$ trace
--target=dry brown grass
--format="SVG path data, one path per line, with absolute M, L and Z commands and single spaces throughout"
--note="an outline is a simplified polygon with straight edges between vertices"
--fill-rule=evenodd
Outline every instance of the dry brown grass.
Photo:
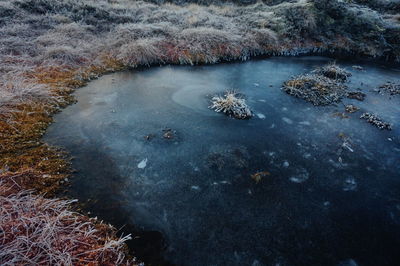
M 47 199 L 40 195 L 36 196 L 26 190 L 31 189 L 48 197 L 53 195 L 66 180 L 70 172 L 70 163 L 62 150 L 47 145 L 40 140 L 46 129 L 52 121 L 52 115 L 74 100 L 71 94 L 75 88 L 85 85 L 87 81 L 106 72 L 120 70 L 122 66 L 119 61 L 108 56 L 102 56 L 100 64 L 79 68 L 61 66 L 39 67 L 30 72 L 26 73 L 26 78 L 49 87 L 49 97 L 25 97 L 23 101 L 15 101 L 1 105 L 0 122 L 0 170 L 5 173 L 0 175 L 0 265 L 24 265 L 29 264 L 52 265 L 116 265 L 128 262 L 125 256 L 127 250 L 124 242 L 130 237 L 116 238 L 114 228 L 70 211 L 70 202 L 66 201 Z M 133 260 L 128 263 L 133 265 Z
M 69 201 L 53 199 L 47 199 L 41 196 L 35 195 L 28 191 L 22 190 L 25 186 L 29 186 L 29 180 L 34 176 L 29 172 L 13 175 L 12 174 L 0 175 L 0 265 L 120 265 L 125 264 L 134 265 L 134 262 L 125 257 L 125 248 L 124 241 L 130 239 L 130 235 L 120 238 L 116 237 L 113 228 L 94 219 L 90 219 L 70 210 L 70 206 L 75 201 Z

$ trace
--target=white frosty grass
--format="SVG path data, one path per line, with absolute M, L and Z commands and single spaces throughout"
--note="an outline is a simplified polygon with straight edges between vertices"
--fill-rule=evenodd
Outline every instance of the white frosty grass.
M 100 235 L 94 225 L 93 220 L 89 220 L 80 215 L 69 210 L 72 201 L 53 199 L 46 199 L 41 196 L 34 195 L 28 191 L 15 194 L 0 196 L 0 265 L 81 265 L 93 263 L 93 259 L 99 266 L 103 263 L 113 263 L 120 266 L 125 260 L 123 249 L 125 241 L 131 239 L 130 235 L 117 239 L 105 239 L 104 245 L 96 245 Z
M 244 98 L 240 97 L 236 92 L 232 91 L 228 91 L 222 96 L 214 96 L 212 99 L 212 105 L 209 107 L 217 112 L 221 112 L 227 115 L 232 116 L 238 119 L 246 119 L 251 117 L 252 113 L 250 109 L 247 105 Z
M 178 64 L 216 63 L 222 60 L 244 60 L 252 56 L 266 54 L 291 55 L 314 50 L 314 38 L 309 39 L 305 37 L 321 34 L 316 23 L 318 13 L 316 7 L 323 8 L 323 1 L 309 0 L 260 2 L 250 5 L 236 5 L 232 3 L 220 3 L 209 6 L 190 4 L 180 6 L 168 3 L 158 5 L 149 2 L 125 0 L 10 0 L 0 2 L 0 106 L 25 96 L 47 96 L 50 88 L 43 86 L 39 87 L 32 75 L 40 67 L 62 66 L 66 69 L 75 69 L 105 64 L 100 60 L 105 56 L 118 59 L 126 66 L 132 66 L 169 63 Z M 363 7 L 362 16 L 354 15 L 366 25 L 384 28 L 380 14 Z M 351 21 L 352 12 L 360 11 L 360 6 L 354 6 L 346 20 Z M 297 45 L 297 39 L 301 39 L 301 45 Z M 366 49 L 374 52 L 379 49 Z
M 43 85 L 38 86 L 32 74 L 36 72 L 38 67 L 63 67 L 67 70 L 102 65 L 102 58 L 106 56 L 117 59 L 126 66 L 135 67 L 139 65 L 145 65 L 169 63 L 183 64 L 216 63 L 221 60 L 246 59 L 253 55 L 262 54 L 276 46 L 278 37 L 273 28 L 281 28 L 284 24 L 279 20 L 270 17 L 272 13 L 264 18 L 264 10 L 271 10 L 270 6 L 263 4 L 252 5 L 247 7 L 228 4 L 221 6 L 207 6 L 195 5 L 179 6 L 172 4 L 156 5 L 148 2 L 120 0 L 111 1 L 103 0 L 37 0 L 12 0 L 0 2 L 0 106 L 15 100 L 35 96 L 46 97 L 51 89 Z

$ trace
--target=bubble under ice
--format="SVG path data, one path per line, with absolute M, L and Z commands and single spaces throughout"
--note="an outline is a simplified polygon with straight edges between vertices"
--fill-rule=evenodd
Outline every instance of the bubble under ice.
M 288 95 L 280 90 L 282 83 L 294 75 L 302 74 L 331 60 L 319 57 L 299 58 L 272 58 L 264 60 L 210 66 L 153 68 L 141 71 L 116 73 L 105 76 L 76 91 L 78 102 L 55 116 L 55 122 L 48 130 L 45 140 L 68 150 L 75 159 L 72 166 L 78 171 L 71 180 L 68 196 L 79 199 L 92 214 L 123 228 L 130 224 L 145 231 L 161 232 L 168 246 L 162 254 L 166 260 L 179 265 L 317 265 L 337 265 L 349 261 L 358 265 L 375 265 L 392 264 L 400 259 L 397 250 L 400 243 L 400 168 L 399 98 L 376 93 L 372 90 L 387 81 L 398 82 L 400 70 L 396 67 L 361 64 L 366 71 L 354 71 L 351 66 L 360 62 L 336 62 L 353 73 L 348 85 L 352 91 L 359 89 L 368 95 L 363 102 L 344 98 L 343 104 L 355 104 L 361 110 L 344 119 L 333 114 L 344 111 L 344 105 L 317 107 Z M 252 109 L 265 117 L 256 116 L 248 120 L 238 121 L 208 109 L 210 97 L 227 89 L 235 89 L 243 93 Z M 382 131 L 359 119 L 361 112 L 374 112 L 395 126 L 392 131 Z M 257 173 L 263 177 L 257 182 L 250 176 Z M 174 132 L 168 138 L 162 137 L 166 132 Z

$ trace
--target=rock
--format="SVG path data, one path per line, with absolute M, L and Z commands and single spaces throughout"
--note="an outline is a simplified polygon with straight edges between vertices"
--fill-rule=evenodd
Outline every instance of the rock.
M 163 138 L 168 139 L 173 139 L 175 136 L 175 132 L 171 129 L 164 129 L 166 130 L 162 130 L 164 131 Z
M 147 140 L 151 140 L 156 136 L 153 134 L 149 134 L 143 137 L 145 138 L 143 139 Z

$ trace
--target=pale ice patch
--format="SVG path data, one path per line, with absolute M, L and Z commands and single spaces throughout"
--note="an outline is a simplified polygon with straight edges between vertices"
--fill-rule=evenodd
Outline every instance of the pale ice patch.
M 224 180 L 223 181 L 215 182 L 212 183 L 212 185 L 226 184 L 230 185 L 231 183 L 231 182 Z
M 266 117 L 264 114 L 258 113 L 256 114 L 258 118 L 263 119 L 267 118 Z
M 191 189 L 194 190 L 200 190 L 200 187 L 198 186 L 191 186 Z
M 299 122 L 300 125 L 304 125 L 309 126 L 312 124 L 308 121 L 303 121 Z
M 282 166 L 286 168 L 289 167 L 289 162 L 288 161 L 284 161 L 282 165 L 284 165 Z
M 293 121 L 290 119 L 286 117 L 283 117 L 282 119 L 285 123 L 289 124 L 293 124 Z
M 304 168 L 300 168 L 302 169 L 299 169 L 297 174 L 289 178 L 290 181 L 296 183 L 302 183 L 309 179 L 309 173 Z
M 256 87 L 259 87 L 260 86 L 259 83 L 254 83 L 255 88 Z
M 265 104 L 266 100 L 262 99 L 258 100 L 260 102 L 264 102 Z
M 276 127 L 275 124 L 271 124 L 270 129 L 272 129 Z
M 147 165 L 148 159 L 146 158 L 144 159 L 140 162 L 139 163 L 137 166 L 139 169 L 144 169 Z

